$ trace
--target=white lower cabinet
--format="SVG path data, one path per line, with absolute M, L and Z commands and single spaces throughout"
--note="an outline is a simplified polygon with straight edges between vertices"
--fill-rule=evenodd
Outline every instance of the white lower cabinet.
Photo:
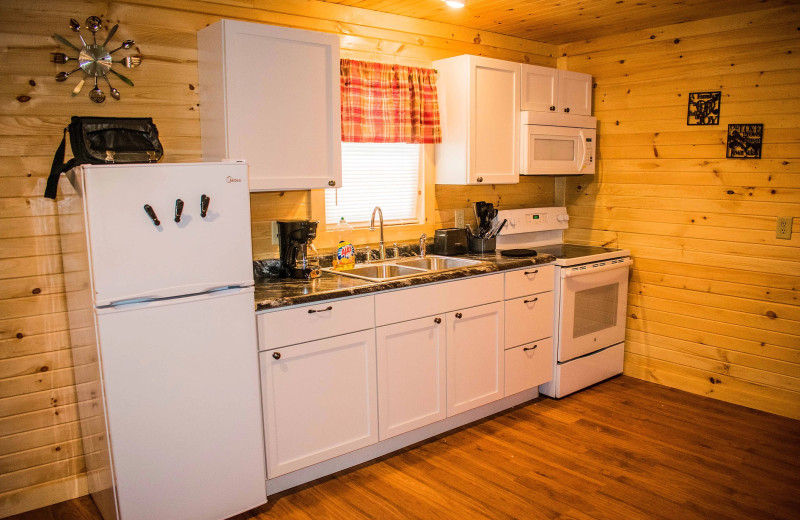
M 538 386 L 552 380 L 554 351 L 552 337 L 554 329 L 555 304 L 554 297 L 555 272 L 552 266 L 543 266 L 532 269 L 524 269 L 505 273 L 505 350 L 504 355 L 505 377 L 504 395 L 509 396 Z
M 554 302 L 554 292 L 550 291 L 505 301 L 505 335 L 506 347 L 513 347 L 539 339 L 552 336 L 553 332 Z
M 257 315 L 268 479 L 273 479 L 365 447 L 398 436 L 441 421 L 458 421 L 452 417 L 544 383 L 552 377 L 552 268 L 545 267 L 482 276 L 264 312 Z M 293 479 L 300 471 L 283 479 Z
M 445 398 L 446 394 L 446 382 L 445 327 L 442 316 L 431 316 L 376 328 L 379 425 L 379 439 L 384 440 L 446 418 Z
M 505 350 L 505 395 L 509 396 L 545 383 L 551 380 L 553 376 L 553 345 L 552 338 L 546 338 L 541 340 Z
M 261 352 L 262 394 L 267 454 L 267 476 L 271 478 L 338 456 L 378 441 L 378 428 L 374 329 L 361 331 Z
M 503 302 L 497 302 L 448 313 L 446 317 L 447 329 L 447 415 L 451 416 L 477 407 L 503 397 L 504 393 L 504 337 Z

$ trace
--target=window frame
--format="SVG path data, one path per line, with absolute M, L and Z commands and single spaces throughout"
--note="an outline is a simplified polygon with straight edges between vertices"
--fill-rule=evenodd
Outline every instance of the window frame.
M 408 242 L 419 238 L 423 232 L 432 237 L 435 226 L 435 207 L 434 144 L 420 144 L 420 201 L 418 207 L 420 222 L 412 224 L 384 224 L 384 243 L 388 250 L 393 242 Z M 310 190 L 311 220 L 319 221 L 315 243 L 318 248 L 334 248 L 337 244 L 337 237 L 332 225 L 326 225 L 325 190 Z M 370 232 L 368 227 L 354 229 L 352 237 L 355 247 L 362 248 L 368 244 L 377 244 L 380 239 L 379 229 Z

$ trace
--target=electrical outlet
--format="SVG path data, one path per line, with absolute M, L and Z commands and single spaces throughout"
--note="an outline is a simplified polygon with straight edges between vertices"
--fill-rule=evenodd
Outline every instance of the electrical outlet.
M 777 223 L 776 238 L 781 239 L 791 239 L 792 227 L 792 217 L 777 217 Z
M 279 234 L 277 221 L 273 221 L 271 227 L 271 240 L 272 238 L 271 244 L 274 245 L 278 245 L 279 243 L 279 239 L 278 234 Z
M 464 215 L 464 210 L 462 209 L 459 209 L 455 210 L 455 222 L 454 227 L 459 228 L 464 228 L 465 226 Z

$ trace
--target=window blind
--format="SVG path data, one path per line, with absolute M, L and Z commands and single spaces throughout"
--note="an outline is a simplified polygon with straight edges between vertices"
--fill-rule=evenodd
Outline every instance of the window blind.
M 335 225 L 342 216 L 354 227 L 364 227 L 368 225 L 374 206 L 381 206 L 385 224 L 417 223 L 419 219 L 420 195 L 420 145 L 400 143 L 360 143 L 342 142 L 342 187 L 325 190 L 326 224 Z

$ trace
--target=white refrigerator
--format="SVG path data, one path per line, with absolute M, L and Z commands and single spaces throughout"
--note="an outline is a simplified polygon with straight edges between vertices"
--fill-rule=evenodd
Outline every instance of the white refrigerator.
M 59 217 L 73 363 L 89 489 L 105 520 L 169 519 L 216 520 L 227 518 L 266 502 L 266 479 L 254 306 L 247 165 L 243 163 L 198 163 L 190 164 L 86 165 L 70 170 L 60 181 Z

